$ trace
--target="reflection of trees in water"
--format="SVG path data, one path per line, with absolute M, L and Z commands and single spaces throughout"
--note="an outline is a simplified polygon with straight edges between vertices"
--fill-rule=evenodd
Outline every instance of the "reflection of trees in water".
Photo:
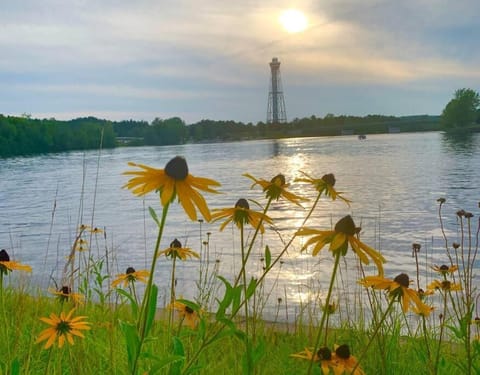
M 463 154 L 470 154 L 474 152 L 479 139 L 479 134 L 468 132 L 462 132 L 446 132 L 442 133 L 442 144 L 446 151 Z

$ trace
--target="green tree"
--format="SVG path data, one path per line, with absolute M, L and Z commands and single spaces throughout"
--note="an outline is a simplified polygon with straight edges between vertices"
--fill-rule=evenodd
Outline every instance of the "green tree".
M 460 128 L 472 125 L 477 119 L 477 115 L 480 104 L 480 98 L 479 93 L 471 89 L 463 88 L 455 91 L 454 98 L 447 104 L 442 113 L 441 120 L 443 126 L 448 129 L 456 128 Z

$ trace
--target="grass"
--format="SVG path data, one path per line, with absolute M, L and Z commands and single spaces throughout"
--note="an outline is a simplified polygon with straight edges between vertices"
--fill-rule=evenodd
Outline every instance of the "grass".
M 272 250 L 264 245 L 263 270 L 256 278 L 249 273 L 250 256 L 259 236 L 267 228 L 269 208 L 281 199 L 296 205 L 303 199 L 291 193 L 282 174 L 266 181 L 246 175 L 262 188 L 266 204 L 254 202 L 259 211 L 251 210 L 248 201 L 240 199 L 234 207 L 216 211 L 211 217 L 205 200 L 199 198 L 199 191 L 212 192 L 215 181 L 190 176 L 185 162 L 177 157 L 168 162 L 165 170 L 147 169 L 129 174 L 134 176 L 127 186 L 137 194 L 144 194 L 147 187 L 162 194 L 161 216 L 154 207 L 148 210 L 158 226 L 158 236 L 149 270 L 128 269 L 123 275 L 111 275 L 113 256 L 106 250 L 103 255 L 85 250 L 101 230 L 82 225 L 77 231 L 70 256 L 65 265 L 62 283 L 53 294 L 28 290 L 17 283 L 16 273 L 28 270 L 19 263 L 12 261 L 4 249 L 0 254 L 0 374 L 249 374 L 428 374 L 477 374 L 480 369 L 480 319 L 476 319 L 478 292 L 474 283 L 479 231 L 470 212 L 458 211 L 459 243 L 451 243 L 444 233 L 445 251 L 450 262 L 435 269 L 437 280 L 426 286 L 419 283 L 427 277 L 418 267 L 419 244 L 411 244 L 417 267 L 415 278 L 402 274 L 390 280 L 382 275 L 389 263 L 377 251 L 360 240 L 359 230 L 349 215 L 339 220 L 332 229 L 308 228 L 308 221 L 321 196 L 351 204 L 334 189 L 335 179 L 331 174 L 318 178 L 307 176 L 299 180 L 314 188 L 318 194 L 293 237 L 283 241 L 283 249 Z M 229 280 L 221 275 L 217 266 L 202 258 L 198 267 L 196 300 L 185 300 L 177 295 L 175 273 L 180 262 L 187 262 L 198 254 L 176 240 L 164 251 L 159 246 L 168 218 L 169 207 L 178 199 L 189 217 L 196 222 L 198 210 L 206 220 L 229 220 L 239 232 L 241 261 L 238 272 Z M 311 252 L 315 257 L 321 251 L 332 257 L 328 289 L 312 282 L 310 294 L 313 298 L 301 306 L 294 322 L 286 324 L 277 321 L 279 312 L 289 302 L 278 297 L 276 319 L 272 322 L 262 319 L 263 308 L 272 295 L 273 286 L 263 283 L 269 274 L 281 271 L 282 260 L 296 236 L 304 238 L 302 251 Z M 43 318 L 73 310 L 74 317 L 84 316 L 89 325 L 76 336 L 73 317 L 51 325 L 52 347 L 37 340 L 50 321 Z M 159 290 L 153 277 L 159 257 L 171 263 L 171 276 L 165 300 L 169 302 L 166 309 L 158 308 Z M 374 263 L 378 274 L 370 276 L 363 271 L 363 264 Z M 67 341 L 61 348 L 57 339 L 66 333 L 73 333 L 73 344 Z M 354 269 L 358 270 L 358 282 L 353 285 L 344 276 Z M 441 230 L 445 233 L 441 210 L 446 200 L 439 198 L 439 218 Z M 210 241 L 207 233 L 207 240 L 202 242 L 208 259 Z

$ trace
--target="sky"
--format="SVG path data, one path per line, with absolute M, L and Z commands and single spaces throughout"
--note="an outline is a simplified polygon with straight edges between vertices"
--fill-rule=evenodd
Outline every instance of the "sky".
M 181 117 L 188 125 L 204 119 L 252 122 L 266 121 L 270 75 L 269 62 L 276 56 L 281 62 L 280 71 L 288 120 L 313 116 L 323 117 L 327 114 L 364 116 L 368 114 L 395 115 L 439 115 L 456 90 L 465 87 L 480 91 L 480 1 L 473 0 L 237 0 L 0 0 L 0 114 L 17 116 L 28 114 L 35 118 L 54 118 L 62 120 L 88 116 L 111 120 L 144 120 L 150 122 L 157 118 Z M 302 32 L 288 33 L 279 22 L 281 12 L 291 8 L 301 10 L 308 20 L 308 28 Z

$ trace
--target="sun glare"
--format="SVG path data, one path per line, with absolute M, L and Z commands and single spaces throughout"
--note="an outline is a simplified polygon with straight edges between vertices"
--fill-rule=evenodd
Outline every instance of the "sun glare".
M 303 31 L 307 28 L 308 24 L 307 18 L 301 11 L 294 9 L 289 9 L 282 12 L 279 18 L 279 21 L 285 30 L 290 33 L 297 33 Z

